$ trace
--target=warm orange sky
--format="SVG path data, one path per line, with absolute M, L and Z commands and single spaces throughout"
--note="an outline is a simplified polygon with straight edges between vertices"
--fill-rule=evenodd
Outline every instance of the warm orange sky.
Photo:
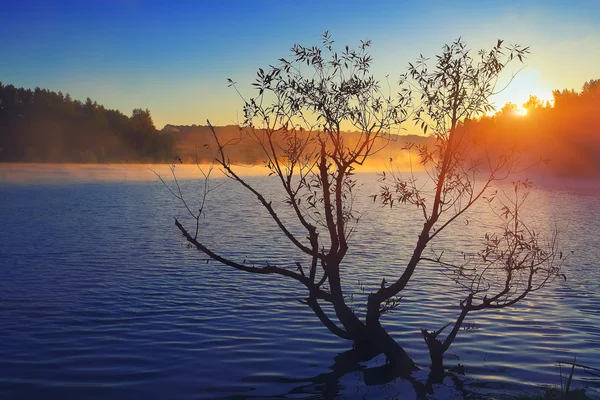
M 56 4 L 44 1 L 25 0 L 11 3 L 3 9 L 2 37 L 9 38 L 0 49 L 0 77 L 3 83 L 28 88 L 40 87 L 70 93 L 73 98 L 83 100 L 88 96 L 109 108 L 116 108 L 129 115 L 135 107 L 149 108 L 158 129 L 167 124 L 204 124 L 207 118 L 215 125 L 226 125 L 238 122 L 242 103 L 234 91 L 227 87 L 227 78 L 235 79 L 244 93 L 252 94 L 251 84 L 257 69 L 277 62 L 278 58 L 289 55 L 289 49 L 296 41 L 305 45 L 319 44 L 320 35 L 328 29 L 338 44 L 357 45 L 360 39 L 372 39 L 373 71 L 380 80 L 387 75 L 394 81 L 418 55 L 432 56 L 439 52 L 442 45 L 461 36 L 471 49 L 489 48 L 498 39 L 530 46 L 532 53 L 521 72 L 509 88 L 494 100 L 499 107 L 508 101 L 521 105 L 532 93 L 544 100 L 550 98 L 552 89 L 572 88 L 578 90 L 585 81 L 600 77 L 600 2 L 595 0 L 555 1 L 441 1 L 415 2 L 383 1 L 375 3 L 336 0 L 322 4 L 315 2 L 238 1 L 173 3 L 159 0 L 113 0 L 105 2 L 64 1 Z

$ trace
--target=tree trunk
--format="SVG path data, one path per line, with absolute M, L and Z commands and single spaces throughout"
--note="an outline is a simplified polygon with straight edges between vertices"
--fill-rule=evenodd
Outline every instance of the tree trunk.
M 443 355 L 445 351 L 443 343 L 438 339 L 436 332 L 429 332 L 425 329 L 422 329 L 422 333 L 429 350 L 430 357 L 431 363 L 430 369 L 433 376 L 444 376 Z
M 373 342 L 380 348 L 382 353 L 386 354 L 387 361 L 403 374 L 407 375 L 419 369 L 403 348 L 399 345 L 379 323 L 374 326 L 368 327 L 368 331 Z
M 332 301 L 337 318 L 342 324 L 351 337 L 358 338 L 364 336 L 365 327 L 362 322 L 347 305 L 344 300 L 343 293 L 340 281 L 339 270 L 339 264 L 330 263 L 327 267 L 328 280 L 333 301 Z
M 366 328 L 367 338 L 363 341 L 368 343 L 360 343 L 361 346 L 370 346 L 378 352 L 377 354 L 384 353 L 386 356 L 387 362 L 393 365 L 395 369 L 398 369 L 400 373 L 407 375 L 419 369 L 403 348 L 395 341 L 381 325 L 379 319 L 380 319 L 379 304 L 375 295 L 371 294 L 368 299 L 366 321 Z

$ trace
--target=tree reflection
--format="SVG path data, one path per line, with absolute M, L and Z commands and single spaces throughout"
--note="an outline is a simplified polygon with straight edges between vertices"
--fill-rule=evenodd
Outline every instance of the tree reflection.
M 356 349 L 352 349 L 343 352 L 334 357 L 334 363 L 329 367 L 330 371 L 306 378 L 270 377 L 250 377 L 243 381 L 265 384 L 285 384 L 293 387 L 286 392 L 276 395 L 241 396 L 238 398 L 281 398 L 328 399 L 348 397 L 350 388 L 341 381 L 349 379 L 349 375 L 354 374 L 356 378 L 356 395 L 360 397 L 367 396 L 401 399 L 413 398 L 418 399 L 436 398 L 436 394 L 443 392 L 444 398 L 453 399 L 462 399 L 471 398 L 475 393 L 467 389 L 460 371 L 448 371 L 443 375 L 429 373 L 424 382 L 408 374 L 388 363 L 374 366 L 368 366 L 364 364 L 366 360 L 363 352 Z

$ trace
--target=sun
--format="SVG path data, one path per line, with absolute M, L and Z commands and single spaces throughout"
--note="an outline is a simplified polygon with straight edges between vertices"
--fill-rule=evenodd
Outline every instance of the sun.
M 522 106 L 518 106 L 518 107 L 516 111 L 517 116 L 525 117 L 527 115 L 528 111 L 527 109 Z
M 536 96 L 543 105 L 548 101 L 553 102 L 552 87 L 550 84 L 546 84 L 540 73 L 534 69 L 524 69 L 516 74 L 513 78 L 509 77 L 505 82 L 498 82 L 498 94 L 494 96 L 493 100 L 498 112 L 507 102 L 516 105 L 515 114 L 523 117 L 527 115 L 527 110 L 523 105 L 529 100 L 530 96 Z

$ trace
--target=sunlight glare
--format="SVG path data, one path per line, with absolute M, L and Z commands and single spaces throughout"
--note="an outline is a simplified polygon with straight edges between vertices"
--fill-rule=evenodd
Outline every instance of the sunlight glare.
M 509 85 L 510 76 L 503 78 L 507 81 L 502 81 L 498 83 L 498 87 L 499 93 L 493 97 L 493 101 L 497 109 L 488 113 L 488 115 L 492 115 L 501 109 L 503 105 L 509 102 L 518 106 L 517 114 L 524 117 L 528 112 L 523 106 L 529 99 L 530 96 L 537 96 L 544 105 L 548 101 L 552 104 L 553 98 L 551 85 L 546 84 L 537 70 L 527 68 L 517 73 Z
M 522 106 L 518 106 L 517 113 L 517 115 L 523 117 L 527 115 L 527 109 Z

